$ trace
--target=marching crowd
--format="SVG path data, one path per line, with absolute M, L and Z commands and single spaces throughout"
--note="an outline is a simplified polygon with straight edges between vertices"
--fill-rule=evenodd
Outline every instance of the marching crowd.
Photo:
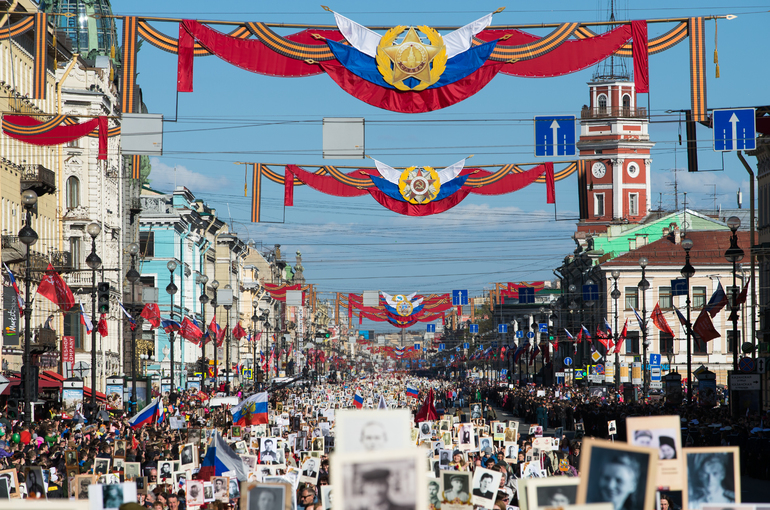
M 264 423 L 239 423 L 228 406 L 212 408 L 197 394 L 177 396 L 175 405 L 165 404 L 167 420 L 133 429 L 127 416 L 111 415 L 107 421 L 73 421 L 57 416 L 27 424 L 0 419 L 0 497 L 88 499 L 88 486 L 136 482 L 136 503 L 123 504 L 122 509 L 176 510 L 199 507 L 220 510 L 239 507 L 239 481 L 276 481 L 291 484 L 293 507 L 299 510 L 329 510 L 331 503 L 329 456 L 335 445 L 334 410 L 353 408 L 407 408 L 420 420 L 431 423 L 428 429 L 413 428 L 412 441 L 435 451 L 429 458 L 428 499 L 433 510 L 449 503 L 468 503 L 471 488 L 460 479 L 448 479 L 440 495 L 439 471 L 472 471 L 480 467 L 501 473 L 494 510 L 519 507 L 518 481 L 527 475 L 578 477 L 583 436 L 608 438 L 608 421 L 616 420 L 618 440 L 625 440 L 625 417 L 680 414 L 684 444 L 699 446 L 740 445 L 743 472 L 751 471 L 755 477 L 770 478 L 763 456 L 770 453 L 770 437 L 762 416 L 731 418 L 723 408 L 673 407 L 664 403 L 624 402 L 611 390 L 597 397 L 580 388 L 511 387 L 482 382 L 430 380 L 403 375 L 377 377 L 341 384 L 298 385 L 269 392 L 269 412 Z M 215 448 L 218 459 L 226 447 L 243 463 L 245 472 L 204 469 L 208 453 Z M 282 510 L 268 492 L 249 504 L 249 510 Z M 462 423 L 474 423 L 476 436 L 472 448 L 462 448 Z M 550 448 L 542 448 L 542 437 L 555 437 Z M 408 386 L 418 390 L 419 398 L 407 395 Z M 503 412 L 517 419 L 501 419 Z

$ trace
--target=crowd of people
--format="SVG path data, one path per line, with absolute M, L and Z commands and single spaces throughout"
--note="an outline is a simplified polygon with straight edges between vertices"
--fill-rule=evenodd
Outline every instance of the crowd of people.
M 764 416 L 731 418 L 725 408 L 675 407 L 659 402 L 626 402 L 611 389 L 597 396 L 584 389 L 565 387 L 512 387 L 480 381 L 448 381 L 395 375 L 370 377 L 338 384 L 299 384 L 270 392 L 267 417 L 240 423 L 229 406 L 210 407 L 199 391 L 174 396 L 175 405 L 163 401 L 165 419 L 132 429 L 126 415 L 113 414 L 101 421 L 71 420 L 56 414 L 30 424 L 0 418 L 0 497 L 94 499 L 92 485 L 100 488 L 102 508 L 169 510 L 201 508 L 220 510 L 239 507 L 245 484 L 255 484 L 248 510 L 284 510 L 285 492 L 275 492 L 281 487 L 289 487 L 292 510 L 330 510 L 333 506 L 330 456 L 341 449 L 336 417 L 349 408 L 407 410 L 413 423 L 409 444 L 426 447 L 427 496 L 432 510 L 451 504 L 472 504 L 496 510 L 525 506 L 519 488 L 521 479 L 557 476 L 579 478 L 584 437 L 609 438 L 608 422 L 615 422 L 614 440 L 625 441 L 627 416 L 680 415 L 683 446 L 740 446 L 741 472 L 751 472 L 754 477 L 770 479 L 765 454 L 770 448 Z M 392 478 L 374 469 L 360 476 L 361 498 L 373 503 L 366 508 L 381 508 L 392 491 Z M 391 430 L 368 423 L 360 430 L 361 451 L 379 449 Z M 224 470 L 206 465 L 214 450 L 217 458 L 231 454 L 239 464 Z M 562 506 L 575 498 L 560 489 L 547 496 L 553 505 Z M 682 504 L 662 495 L 658 503 L 661 510 L 676 510 Z M 116 490 L 127 482 L 136 487 L 134 495 Z M 390 501 L 387 510 L 406 510 L 401 503 Z

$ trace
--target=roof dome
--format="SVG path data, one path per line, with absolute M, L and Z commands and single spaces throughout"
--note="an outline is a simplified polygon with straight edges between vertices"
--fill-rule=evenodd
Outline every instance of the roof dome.
M 92 59 L 99 55 L 109 56 L 113 45 L 116 49 L 119 45 L 116 28 L 109 0 L 43 0 L 40 4 L 40 9 L 47 13 L 61 14 L 52 20 L 58 30 L 64 31 L 72 43 L 72 51 L 80 54 L 85 58 Z

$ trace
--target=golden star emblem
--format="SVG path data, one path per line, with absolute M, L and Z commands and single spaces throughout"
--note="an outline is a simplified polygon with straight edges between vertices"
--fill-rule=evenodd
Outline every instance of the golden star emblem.
M 430 82 L 430 63 L 441 49 L 422 42 L 414 27 L 410 27 L 408 32 L 401 44 L 389 46 L 383 49 L 394 65 L 393 74 L 393 82 L 398 83 L 409 77 L 414 77 L 423 82 Z

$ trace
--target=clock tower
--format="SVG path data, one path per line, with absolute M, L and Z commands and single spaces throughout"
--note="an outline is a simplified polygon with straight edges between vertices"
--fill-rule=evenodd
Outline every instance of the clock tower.
M 589 105 L 584 105 L 581 112 L 581 131 L 577 146 L 579 153 L 578 177 L 580 218 L 577 232 L 598 233 L 606 232 L 611 224 L 640 223 L 651 210 L 650 183 L 650 149 L 655 145 L 649 141 L 647 109 L 637 107 L 634 82 L 625 77 L 608 76 L 589 81 L 590 97 Z

